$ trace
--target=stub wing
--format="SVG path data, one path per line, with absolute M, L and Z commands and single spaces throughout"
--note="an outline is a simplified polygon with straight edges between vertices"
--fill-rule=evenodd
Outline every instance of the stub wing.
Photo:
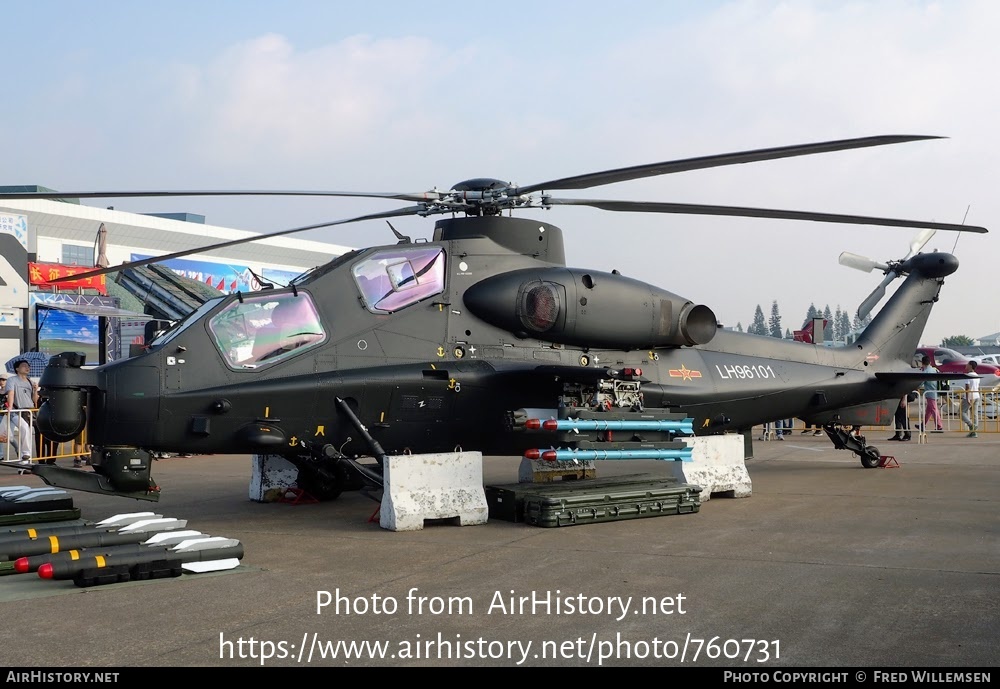
M 604 367 L 598 368 L 555 365 L 542 365 L 535 367 L 534 372 L 538 374 L 555 376 L 562 380 L 588 384 L 593 384 L 600 380 L 614 379 L 619 380 L 633 380 L 642 383 L 648 383 L 652 381 L 643 375 L 641 369 L 634 367 L 617 368 Z

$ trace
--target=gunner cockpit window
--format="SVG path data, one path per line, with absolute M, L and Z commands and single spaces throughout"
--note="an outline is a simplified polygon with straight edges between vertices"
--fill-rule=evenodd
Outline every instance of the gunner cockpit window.
M 284 360 L 314 347 L 326 339 L 326 334 L 311 296 L 300 289 L 296 294 L 292 293 L 257 295 L 234 300 L 222 311 L 211 319 L 209 326 L 219 351 L 230 365 L 237 368 L 253 368 Z
M 445 257 L 442 249 L 434 247 L 420 248 L 409 247 L 375 252 L 356 264 L 352 270 L 366 308 L 373 313 L 390 313 L 442 292 L 444 288 Z

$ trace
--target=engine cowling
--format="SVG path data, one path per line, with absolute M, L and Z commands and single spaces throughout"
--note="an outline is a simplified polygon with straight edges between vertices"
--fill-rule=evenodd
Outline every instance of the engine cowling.
M 717 320 L 711 309 L 649 284 L 614 273 L 607 273 L 560 267 L 515 270 L 485 279 L 469 288 L 464 295 L 465 306 L 476 316 L 519 337 L 531 337 L 559 344 L 629 350 L 657 347 L 707 344 L 717 332 Z

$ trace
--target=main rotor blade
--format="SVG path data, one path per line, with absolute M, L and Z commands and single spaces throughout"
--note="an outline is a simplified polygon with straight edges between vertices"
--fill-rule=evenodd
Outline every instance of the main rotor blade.
M 536 191 L 561 189 L 582 189 L 636 179 L 685 171 L 822 153 L 835 151 L 932 139 L 945 138 L 937 136 L 911 135 L 884 135 L 878 136 L 769 148 L 646 164 L 574 176 L 516 188 L 511 195 L 529 194 Z
M 334 191 L 284 190 L 159 190 L 119 191 L 97 191 L 43 192 L 35 191 L 13 192 L 0 192 L 0 201 L 7 199 L 53 199 L 76 198 L 117 198 L 219 196 L 311 196 L 381 198 L 417 202 L 433 202 L 441 199 L 442 194 L 436 191 L 412 193 L 350 192 Z
M 182 257 L 193 254 L 205 252 L 274 237 L 287 235 L 305 231 L 375 219 L 379 219 L 411 215 L 415 215 L 425 211 L 424 206 L 411 206 L 405 208 L 355 217 L 347 219 L 315 224 L 248 237 L 185 250 L 91 271 L 80 273 L 51 280 L 50 285 L 66 280 L 78 280 L 102 275 Z
M 987 233 L 987 228 L 966 225 L 854 215 L 850 215 L 758 208 L 711 205 L 605 200 L 543 198 L 543 204 L 589 206 L 611 211 L 664 213 L 698 215 L 709 215 L 799 220 L 847 224 L 926 228 L 964 232 Z

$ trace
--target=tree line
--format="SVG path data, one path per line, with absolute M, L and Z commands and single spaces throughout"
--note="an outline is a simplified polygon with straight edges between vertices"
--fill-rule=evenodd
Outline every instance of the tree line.
M 830 305 L 826 305 L 822 312 L 812 302 L 798 330 L 802 329 L 815 318 L 822 317 L 826 322 L 823 339 L 828 342 L 844 342 L 852 332 L 860 331 L 872 321 L 871 314 L 860 320 L 855 312 L 853 321 L 849 313 L 838 305 L 835 311 L 831 312 Z M 788 328 L 782 329 L 781 318 L 777 300 L 773 300 L 770 317 L 766 321 L 761 305 L 757 305 L 754 316 L 745 333 L 774 337 L 781 339 L 794 339 L 793 332 Z M 973 346 L 976 342 L 965 334 L 943 338 L 940 347 L 958 347 Z M 734 329 L 739 332 L 745 332 L 742 323 L 738 322 Z
M 872 320 L 870 315 L 861 321 L 855 313 L 853 320 L 848 312 L 837 305 L 836 310 L 832 312 L 828 303 L 821 312 L 815 305 L 811 303 L 801 324 L 796 330 L 802 329 L 815 318 L 820 317 L 824 318 L 826 322 L 823 335 L 824 341 L 845 341 L 851 333 L 864 327 Z M 770 317 L 765 320 L 764 312 L 758 303 L 750 326 L 746 329 L 746 333 L 786 339 L 793 339 L 793 334 L 790 328 L 783 328 L 777 299 L 772 304 Z M 741 322 L 734 327 L 739 333 L 744 331 Z

